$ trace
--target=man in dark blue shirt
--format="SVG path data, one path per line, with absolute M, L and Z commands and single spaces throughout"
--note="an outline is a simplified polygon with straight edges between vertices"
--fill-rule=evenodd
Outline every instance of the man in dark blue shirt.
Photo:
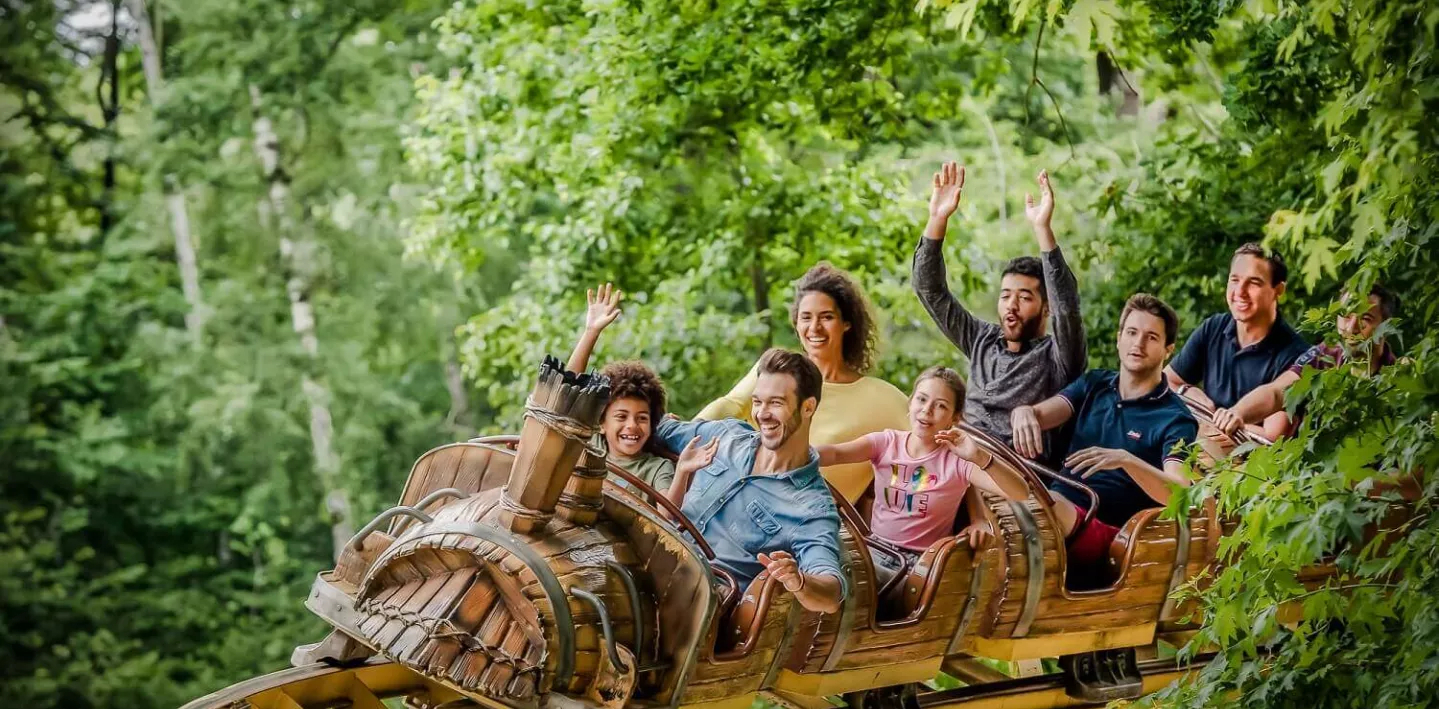
M 1197 436 L 1197 425 L 1186 406 L 1167 387 L 1163 373 L 1164 362 L 1173 351 L 1178 325 L 1177 315 L 1166 303 L 1143 292 L 1130 297 L 1123 309 L 1118 337 L 1119 370 L 1092 370 L 1044 402 L 1015 409 L 1015 448 L 1023 455 L 1036 458 L 1042 451 L 1042 432 L 1075 421 L 1063 474 L 1084 481 L 1100 498 L 1094 519 L 1084 526 L 1080 524 L 1091 501 L 1075 487 L 1056 483 L 1051 489 L 1056 495 L 1055 511 L 1067 535 L 1070 558 L 1080 565 L 1102 560 L 1120 527 L 1138 511 L 1166 504 L 1173 486 L 1190 484 L 1184 473 L 1184 447 Z
M 1255 243 L 1247 243 L 1235 251 L 1231 263 L 1226 292 L 1229 313 L 1212 315 L 1196 329 L 1165 372 L 1169 385 L 1180 394 L 1219 409 L 1229 409 L 1251 391 L 1276 379 L 1308 349 L 1308 343 L 1279 315 L 1277 303 L 1286 288 L 1287 268 L 1281 256 Z M 1210 454 L 1220 454 L 1233 445 L 1226 435 L 1206 426 L 1205 438 L 1218 445 Z

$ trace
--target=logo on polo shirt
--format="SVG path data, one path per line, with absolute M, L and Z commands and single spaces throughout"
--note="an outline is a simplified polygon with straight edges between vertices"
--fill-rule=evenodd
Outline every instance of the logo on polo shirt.
M 1131 439 L 1137 441 L 1142 439 L 1141 433 L 1131 430 L 1127 432 L 1127 436 Z

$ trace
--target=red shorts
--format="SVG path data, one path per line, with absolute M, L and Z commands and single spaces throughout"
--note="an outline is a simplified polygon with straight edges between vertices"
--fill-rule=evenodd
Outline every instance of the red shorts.
M 1081 519 L 1080 524 L 1066 541 L 1070 561 L 1077 564 L 1086 565 L 1098 564 L 1108 555 L 1110 546 L 1120 529 L 1093 518 L 1086 523 L 1081 520 L 1087 509 L 1075 505 L 1078 515 Z

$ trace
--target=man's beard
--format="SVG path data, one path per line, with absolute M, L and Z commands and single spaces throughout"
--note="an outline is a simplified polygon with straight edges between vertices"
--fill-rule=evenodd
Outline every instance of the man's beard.
M 767 446 L 772 450 L 776 450 L 783 447 L 799 428 L 802 421 L 802 414 L 797 408 L 792 416 L 781 424 L 779 441 L 771 447 Z
M 1041 315 L 1024 321 L 1021 325 L 1017 336 L 1009 339 L 1016 342 L 1028 342 L 1038 338 L 1043 324 L 1043 316 Z

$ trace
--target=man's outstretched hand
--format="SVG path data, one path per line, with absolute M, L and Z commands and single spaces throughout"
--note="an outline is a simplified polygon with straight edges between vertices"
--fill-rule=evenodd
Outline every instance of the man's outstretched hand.
M 1047 170 L 1041 170 L 1037 177 L 1040 193 L 1038 200 L 1030 193 L 1025 194 L 1025 213 L 1033 228 L 1042 250 L 1047 252 L 1055 247 L 1055 241 L 1051 226 L 1051 220 L 1053 215 L 1055 200 Z
M 930 215 L 925 231 L 926 237 L 938 240 L 943 239 L 947 222 L 959 206 L 965 178 L 965 168 L 952 161 L 943 163 L 940 171 L 934 174 L 932 192 L 929 209 Z
M 757 555 L 757 559 L 776 580 L 792 593 L 799 591 L 804 586 L 804 579 L 797 562 L 789 552 L 781 551 L 776 551 L 772 553 L 761 553 Z

